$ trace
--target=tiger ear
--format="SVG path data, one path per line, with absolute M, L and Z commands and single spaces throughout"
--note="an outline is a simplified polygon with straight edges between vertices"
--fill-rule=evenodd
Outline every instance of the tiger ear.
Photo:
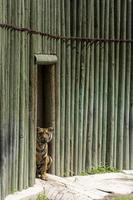
M 41 128 L 39 127 L 37 127 L 37 132 L 41 132 Z
M 49 127 L 48 130 L 52 132 L 54 131 L 54 128 L 53 127 Z

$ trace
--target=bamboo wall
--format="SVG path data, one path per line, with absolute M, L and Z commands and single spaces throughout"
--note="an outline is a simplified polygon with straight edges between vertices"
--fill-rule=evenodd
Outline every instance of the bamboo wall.
M 133 47 L 132 43 L 91 43 L 80 41 L 74 41 L 57 39 L 27 33 L 5 28 L 0 28 L 0 153 L 0 195 L 2 200 L 7 194 L 27 187 L 34 184 L 35 174 L 35 146 L 36 120 L 37 68 L 34 62 L 34 54 L 56 54 L 58 58 L 55 74 L 56 85 L 55 98 L 56 117 L 55 126 L 55 134 L 53 140 L 53 163 L 52 172 L 58 175 L 69 175 L 78 174 L 82 171 L 93 166 L 107 165 L 116 167 L 122 169 L 133 169 L 133 61 Z M 31 0 L 0 0 L 0 23 L 6 23 L 21 27 L 29 27 L 36 30 L 56 35 L 85 37 L 96 38 L 106 38 L 129 39 L 133 38 L 133 0 L 104 0 L 100 1 L 94 0 Z

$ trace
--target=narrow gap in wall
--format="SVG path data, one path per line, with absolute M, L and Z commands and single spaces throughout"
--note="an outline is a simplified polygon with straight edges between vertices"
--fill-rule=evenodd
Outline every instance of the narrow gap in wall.
M 37 84 L 37 127 L 46 128 L 51 127 L 55 128 L 53 126 L 53 120 L 55 116 L 53 116 L 54 102 L 54 84 L 53 86 L 54 80 L 53 74 L 54 66 L 50 65 L 46 66 L 47 65 L 38 65 Z M 49 150 L 48 149 L 50 156 L 52 152 L 52 142 L 50 142 L 48 146 Z

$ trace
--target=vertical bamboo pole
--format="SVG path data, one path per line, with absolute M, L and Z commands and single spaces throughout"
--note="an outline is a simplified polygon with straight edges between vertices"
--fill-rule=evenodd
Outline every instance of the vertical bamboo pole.
M 82 170 L 83 151 L 83 145 L 84 147 L 83 140 L 83 129 L 84 113 L 84 103 L 85 87 L 85 81 L 86 65 L 86 42 L 82 42 L 81 46 L 82 48 L 81 52 L 80 71 L 80 85 L 79 90 L 80 94 L 79 105 L 79 143 L 78 160 L 79 174 L 83 169 Z M 86 1 L 83 1 L 82 4 L 82 37 L 86 37 Z
M 25 149 L 24 150 L 25 139 L 26 135 L 25 134 L 25 101 L 25 33 L 21 33 L 21 59 L 20 78 L 20 116 L 19 114 L 20 119 L 19 136 L 19 175 L 20 173 L 19 180 L 19 190 L 22 190 L 24 186 L 24 169 Z M 25 13 L 24 8 L 24 1 L 21 1 L 21 25 L 23 28 L 24 24 L 24 19 L 23 17 Z
M 2 175 L 1 177 L 2 173 L 2 169 L 1 171 L 2 167 L 2 154 L 0 154 L 0 198 L 2 198 Z M 1 42 L 0 43 L 0 97 L 1 95 L 1 78 L 2 66 L 2 62 L 1 49 L 2 49 Z M 2 144 L 2 140 L 3 138 L 2 139 L 1 128 L 1 112 L 0 115 L 0 153 L 1 151 Z M 2 11 L 1 13 L 2 10 L 1 5 L 1 0 L 0 3 L 0 21 L 2 16 L 1 15 Z M 1 102 L 1 98 L 0 100 L 0 111 L 1 109 L 2 105 Z M 1 27 L 0 29 L 0 42 L 1 40 Z
M 133 69 L 131 68 L 131 83 L 130 98 L 130 132 L 129 136 L 130 144 L 129 150 L 130 160 L 130 169 L 133 169 L 133 155 L 132 157 L 133 153 Z M 131 61 L 131 66 L 133 65 L 133 56 L 132 56 Z M 133 48 L 132 46 L 131 51 L 132 55 L 133 55 L 133 54 L 132 51 L 133 53 Z
M 14 137 L 13 142 L 14 140 L 13 147 L 14 151 L 13 152 L 13 160 L 12 160 L 14 168 L 14 182 L 13 180 L 14 185 L 13 187 L 14 191 L 18 190 L 18 163 L 19 139 L 19 100 L 20 82 L 20 33 L 16 32 L 15 31 L 14 40 L 14 65 L 13 74 L 15 78 L 14 79 L 13 100 L 13 117 L 14 125 L 13 123 L 14 128 L 13 131 Z M 16 3 L 14 8 L 16 11 L 14 17 L 15 17 L 14 22 L 15 25 L 20 25 L 20 20 L 18 15 L 20 11 L 19 5 Z
M 65 175 L 68 176 L 70 175 L 70 118 L 71 106 L 71 92 L 70 94 L 71 88 L 71 42 L 69 39 L 66 44 L 66 84 L 65 88 L 66 96 L 65 95 L 66 101 L 66 106 L 65 123 L 65 139 L 66 137 L 65 146 Z M 70 35 L 70 0 L 68 0 L 65 5 L 66 7 L 66 13 L 65 17 L 66 27 L 66 36 L 69 37 Z
M 9 97 L 9 131 L 10 129 L 9 134 L 9 163 L 10 167 L 9 170 L 9 174 L 10 186 L 9 191 L 13 191 L 13 181 L 12 177 L 13 171 L 13 162 L 12 164 L 13 156 L 12 152 L 13 146 L 13 91 L 12 93 L 13 89 L 13 80 L 14 82 L 13 73 L 14 73 L 13 70 L 14 65 L 13 60 L 14 59 L 12 53 L 13 51 L 14 53 L 14 31 L 9 31 L 10 33 L 10 41 L 11 39 L 10 45 L 11 43 L 10 52 L 10 67 L 9 74 L 10 72 L 9 82 L 10 86 L 9 95 L 10 99 Z M 10 17 L 9 22 L 11 23 L 13 22 L 12 15 L 12 5 L 10 1 L 9 3 Z
M 55 103 L 56 115 L 55 132 L 55 173 L 58 175 L 60 175 L 60 65 L 61 67 L 60 62 L 61 58 L 60 57 L 61 54 L 60 49 L 60 40 L 57 40 L 56 43 L 56 50 L 58 58 L 58 62 L 56 66 L 55 77 L 56 75 L 55 89 L 56 87 L 55 99 L 56 99 Z M 56 0 L 56 9 L 57 7 L 56 14 L 56 34 L 59 35 L 60 35 L 61 31 L 61 27 L 60 20 L 61 19 L 60 14 L 60 8 L 61 10 L 60 3 L 61 2 L 60 0 Z
M 52 4 L 53 4 L 52 9 L 53 7 L 53 19 L 51 24 L 52 30 L 52 32 L 55 36 L 56 34 L 56 1 L 53 1 Z M 51 170 L 52 173 L 55 174 L 55 130 L 54 132 L 54 133 L 52 141 L 52 156 L 53 162 Z M 53 52 L 55 55 L 56 51 L 56 40 L 53 40 Z M 56 68 L 54 71 L 54 76 L 55 74 Z M 55 67 L 59 67 L 55 65 L 54 67 L 57 68 Z M 55 81 L 55 76 L 54 79 Z M 55 129 L 55 127 L 53 128 Z M 55 85 L 55 82 L 54 83 Z
M 60 138 L 61 144 L 60 142 L 61 146 L 61 159 L 60 168 L 61 169 L 60 173 L 62 177 L 64 174 L 64 164 L 65 164 L 64 162 L 65 158 L 64 160 L 65 148 L 65 79 L 66 63 L 65 57 L 66 49 L 66 45 L 65 41 L 62 41 L 61 48 L 61 103 L 60 107 L 61 105 L 60 111 L 61 109 L 60 113 L 61 117 L 60 118 L 60 128 L 61 134 Z M 63 35 L 65 35 L 65 5 L 64 0 L 62 0 L 61 3 L 61 33 Z
M 70 118 L 71 125 L 70 142 L 70 153 L 71 157 L 70 164 L 70 172 L 72 176 L 74 174 L 74 170 L 73 165 L 74 167 L 74 161 L 73 163 L 74 159 L 74 115 L 75 99 L 75 79 L 76 63 L 76 41 L 73 41 L 71 45 L 71 117 L 70 115 L 71 119 Z M 72 36 L 76 36 L 76 23 L 77 11 L 76 13 L 77 9 L 77 4 L 76 0 L 74 0 L 72 4 L 71 2 L 71 10 L 73 11 L 71 15 L 71 21 L 72 25 L 71 28 L 71 32 Z
M 35 174 L 36 166 L 35 162 L 36 144 L 36 125 L 37 127 L 36 120 L 36 115 L 37 117 L 36 108 L 36 91 L 37 79 L 36 81 L 37 71 L 36 67 L 34 64 L 34 55 L 36 47 L 36 36 L 34 36 L 32 35 L 30 39 L 30 60 L 29 67 L 30 65 L 29 74 L 29 103 L 30 101 L 29 110 L 29 156 L 30 154 L 29 169 L 30 173 L 29 174 L 29 186 L 31 186 L 34 184 L 35 180 Z M 36 29 L 36 6 L 35 1 L 30 0 L 30 5 L 31 11 L 30 24 L 32 29 Z
M 24 168 L 24 188 L 27 188 L 29 184 L 29 179 L 28 181 L 29 173 L 29 158 L 30 160 L 29 151 L 29 39 L 30 35 L 26 33 L 24 34 L 25 36 L 25 84 L 24 82 L 25 86 L 25 142 L 24 147 L 25 151 Z M 25 11 L 25 20 L 24 25 L 25 23 L 25 27 L 30 27 L 29 18 L 30 20 L 30 4 L 29 0 L 27 0 L 25 3 L 24 7 Z
M 83 160 L 82 158 L 83 165 L 82 170 L 85 171 L 86 167 L 86 155 L 87 151 L 86 153 L 87 139 L 87 129 L 88 113 L 89 96 L 89 81 L 90 65 L 90 47 L 89 42 L 86 46 L 86 65 L 85 86 L 85 92 L 84 109 L 84 116 L 83 133 Z M 90 37 L 91 33 L 91 7 L 92 1 L 88 1 L 90 2 L 86 2 L 86 7 L 89 12 L 86 16 L 86 36 L 89 37 Z
M 103 91 L 103 102 L 104 106 L 103 111 L 103 129 L 102 146 L 102 165 L 105 165 L 106 163 L 106 142 L 107 126 L 107 105 L 108 101 L 107 103 L 108 89 L 108 43 L 106 43 L 105 46 L 105 53 L 104 57 L 105 55 L 104 66 L 104 75 L 103 80 L 104 84 L 103 89 L 104 93 Z M 109 34 L 109 1 L 106 1 L 105 6 L 105 11 L 106 9 L 105 16 L 105 38 L 108 38 Z
M 86 167 L 87 169 L 92 167 L 92 141 L 93 125 L 93 109 L 94 93 L 94 46 L 95 45 L 91 44 L 90 49 L 90 65 L 89 82 L 89 97 L 88 114 L 88 125 L 87 142 L 86 159 Z M 91 28 L 90 26 L 91 30 L 91 37 L 94 37 L 94 1 L 91 1 Z
M 103 106 L 104 108 L 103 101 L 103 76 L 104 60 L 104 52 L 105 44 L 103 43 L 101 43 L 100 48 L 100 62 L 99 79 L 99 113 L 98 118 L 99 116 L 98 131 L 98 165 L 101 166 L 102 164 L 101 160 L 102 152 L 102 136 L 103 120 Z M 100 4 L 101 8 L 100 19 L 101 24 L 100 27 L 101 27 L 100 32 L 100 37 L 103 38 L 104 38 L 105 24 L 105 0 L 104 0 L 102 1 L 101 2 L 101 6 Z
M 131 70 L 131 43 L 127 44 L 127 48 L 126 50 L 127 54 L 126 65 L 126 78 L 125 83 L 126 81 L 125 90 L 125 119 L 124 132 L 124 136 L 123 153 L 123 168 L 125 169 L 129 169 L 129 155 L 130 157 L 129 148 L 130 150 L 129 143 L 129 121 L 130 105 L 130 86 Z M 131 1 L 128 1 L 127 4 L 127 19 L 128 17 L 127 24 L 127 38 L 130 38 L 131 40 L 131 12 L 132 14 L 131 7 Z
M 53 20 L 54 9 L 53 4 L 53 0 L 51 0 L 50 3 L 50 34 L 53 34 L 53 22 L 54 18 Z M 50 39 L 50 54 L 54 54 L 53 49 L 53 39 Z
M 47 33 L 50 33 L 50 19 L 51 21 L 50 9 L 51 1 L 48 0 L 47 3 L 47 20 L 48 18 L 47 23 Z M 47 39 L 47 44 L 48 46 L 47 53 L 50 54 L 50 40 L 52 39 L 48 38 Z
M 109 49 L 109 71 L 108 88 L 108 118 L 107 139 L 107 145 L 106 150 L 107 154 L 106 161 L 107 165 L 112 166 L 113 166 L 113 151 L 114 133 L 114 62 L 115 64 L 114 55 L 114 43 L 111 43 Z M 110 32 L 109 34 L 111 38 L 114 38 L 114 1 L 112 0 L 110 3 Z
M 133 45 L 131 45 L 131 49 L 130 49 L 132 57 L 131 55 L 130 67 L 131 65 L 131 79 L 130 88 L 131 86 L 130 93 L 130 124 L 129 128 L 130 126 L 129 133 L 129 139 L 130 143 L 129 152 L 130 158 L 129 156 L 130 162 L 130 169 L 133 169 L 133 155 L 132 157 L 133 153 L 133 66 L 132 68 L 133 64 Z M 130 26 L 129 31 L 129 32 L 133 38 L 132 29 Z M 132 6 L 129 8 L 133 8 L 133 4 L 130 0 L 129 3 L 130 1 L 129 6 Z M 131 20 L 131 24 L 133 24 L 133 17 L 131 17 L 130 20 Z M 131 12 L 131 16 L 133 16 L 133 12 Z M 130 22 L 129 23 L 130 25 Z
M 98 152 L 98 148 L 97 150 L 98 144 L 98 109 L 99 93 L 99 45 L 95 44 L 94 48 L 95 50 L 95 58 L 96 58 L 94 62 L 94 121 L 93 126 L 94 124 L 93 131 L 93 137 L 92 154 L 92 162 L 93 166 L 97 166 L 97 162 L 98 156 L 97 158 Z M 95 2 L 94 7 L 94 14 L 95 12 L 94 19 L 94 37 L 99 37 L 99 28 L 100 24 L 99 17 L 100 19 L 99 8 L 99 3 L 97 2 Z
M 6 166 L 5 171 L 6 169 L 6 175 L 5 180 L 8 180 L 8 170 L 9 166 L 8 159 L 9 161 L 8 156 L 8 146 L 9 132 L 9 128 L 8 130 L 9 126 L 8 127 L 9 123 L 9 67 L 8 56 L 6 57 L 8 49 L 8 44 L 9 40 L 8 36 L 8 32 L 5 28 L 4 33 L 5 31 L 5 48 L 4 52 L 5 66 L 4 65 L 5 73 L 4 81 L 5 83 L 5 108 L 7 109 L 5 113 L 5 119 L 4 119 L 6 123 L 5 130 L 4 129 L 5 139 L 5 152 L 6 162 Z M 4 20 L 6 24 L 7 22 L 7 1 L 5 1 L 4 4 L 4 12 L 5 10 L 4 16 Z M 7 196 L 8 192 L 8 183 L 7 181 L 7 185 L 5 193 Z
M 7 42 L 7 59 L 8 75 L 7 73 L 8 78 L 7 76 L 8 81 L 7 85 L 8 95 L 7 93 L 8 99 L 8 108 L 7 108 L 9 112 L 8 113 L 8 145 L 7 143 L 8 151 L 8 174 L 7 172 L 8 176 L 8 193 L 11 193 L 11 172 L 10 174 L 11 170 L 10 155 L 10 141 L 9 143 L 10 139 L 9 141 L 10 135 L 10 121 L 9 117 L 10 113 L 10 94 L 9 96 L 10 92 L 10 86 L 9 88 L 10 84 L 10 52 L 11 40 L 10 42 L 11 38 L 10 32 L 8 29 L 7 34 L 8 39 Z M 10 7 L 11 5 L 9 0 L 7 3 L 7 23 L 11 24 L 10 23 L 11 11 L 11 7 Z
M 115 45 L 116 47 L 115 62 L 116 62 L 115 67 L 115 105 L 113 106 L 115 106 L 114 110 L 115 108 L 114 123 L 115 121 L 114 126 L 115 131 L 114 134 L 114 167 L 116 167 L 116 161 L 117 145 L 117 129 L 118 113 L 118 99 L 119 83 L 119 64 L 120 60 L 119 53 L 120 49 L 120 45 L 119 43 Z M 120 39 L 120 28 L 121 12 L 121 2 L 122 1 L 118 0 L 115 5 L 116 7 L 116 23 L 117 21 L 116 28 L 116 38 Z
M 81 43 L 79 42 L 77 42 L 77 46 L 76 59 L 76 64 L 75 81 L 76 79 L 75 84 L 75 111 L 74 116 L 75 120 L 74 125 L 75 126 L 74 129 L 75 130 L 74 133 L 74 139 L 75 137 L 74 146 L 74 169 L 75 175 L 79 172 L 78 167 L 78 152 L 79 136 L 79 125 L 78 127 L 79 119 L 79 92 L 80 76 L 80 59 L 81 47 Z M 77 3 L 78 10 L 77 15 L 77 21 L 78 21 L 76 30 L 77 34 L 77 36 L 81 36 L 82 19 L 82 3 L 81 1 Z
M 4 81 L 5 71 L 5 67 L 4 63 L 5 64 L 4 56 L 5 40 L 4 29 L 1 29 L 1 33 L 0 37 L 2 42 L 1 55 L 1 71 L 0 69 L 1 73 L 1 103 L 0 122 L 1 122 L 0 125 L 1 141 L 2 141 L 1 144 L 1 150 L 0 148 L 1 152 L 1 195 L 3 199 L 4 199 L 4 198 L 6 194 L 6 184 L 5 186 L 6 180 L 6 176 L 5 172 L 6 167 L 5 158 L 5 150 L 6 152 L 5 144 L 4 125 L 5 115 L 4 117 L 5 111 L 5 85 Z M 1 5 L 1 15 L 0 17 L 2 22 L 4 22 L 4 13 L 3 11 L 4 7 L 3 3 L 4 3 L 2 0 Z
M 120 68 L 119 72 L 120 77 L 119 81 L 120 85 L 119 90 L 119 102 L 118 106 L 119 110 L 118 117 L 119 118 L 118 123 L 118 143 L 117 160 L 117 164 L 116 166 L 120 169 L 122 169 L 123 165 L 123 138 L 124 118 L 124 114 L 125 92 L 125 76 L 126 58 L 126 44 L 124 43 L 120 45 L 121 49 L 120 53 L 121 57 Z M 126 1 L 124 0 L 122 6 L 122 10 L 123 22 L 121 22 L 121 38 L 126 38 L 126 19 L 127 13 L 126 15 L 127 10 Z

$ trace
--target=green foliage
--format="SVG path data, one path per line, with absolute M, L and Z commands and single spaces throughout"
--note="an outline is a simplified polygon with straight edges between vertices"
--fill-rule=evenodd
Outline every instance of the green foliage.
M 80 176 L 81 175 L 84 176 L 89 174 L 93 174 L 106 173 L 115 172 L 119 172 L 119 170 L 115 168 L 107 166 L 108 167 L 100 166 L 99 167 L 95 168 L 97 167 L 94 167 L 85 171 L 86 172 L 81 172 Z
M 36 200 L 48 200 L 45 193 L 44 194 L 40 194 L 38 195 Z
M 133 200 L 133 196 L 122 196 L 121 197 L 117 197 L 113 200 Z

